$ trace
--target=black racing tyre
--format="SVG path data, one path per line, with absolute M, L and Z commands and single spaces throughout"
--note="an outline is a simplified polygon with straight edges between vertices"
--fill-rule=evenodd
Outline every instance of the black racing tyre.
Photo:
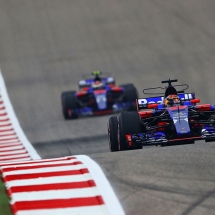
M 62 92 L 61 95 L 61 102 L 62 100 L 63 99 L 65 95 L 69 94 L 73 94 L 77 92 L 75 91 L 64 91 L 66 92 Z
M 61 95 L 61 105 L 63 106 L 65 96 L 70 94 L 74 94 L 77 92 L 75 91 L 64 91 L 66 92 L 62 92 Z
M 130 84 L 125 84 L 121 86 L 124 88 L 125 96 L 126 101 L 133 102 L 137 101 L 135 100 L 138 99 L 138 92 L 136 88 L 133 84 L 129 83 Z
M 130 84 L 125 84 L 120 86 L 124 88 L 124 100 L 125 102 L 129 102 L 133 103 L 131 107 L 127 110 L 131 111 L 135 111 L 136 109 L 136 99 L 138 99 L 138 92 L 136 88 L 133 84 L 129 83 Z
M 118 140 L 119 150 L 121 150 L 119 151 L 128 150 L 128 145 L 126 141 L 126 135 L 129 134 L 135 134 L 142 133 L 143 128 L 142 130 L 141 120 L 139 115 L 138 112 L 123 112 L 119 114 L 117 118 L 118 118 Z M 134 148 L 132 149 L 141 149 L 142 147 L 142 145 L 141 145 Z
M 78 118 L 78 114 L 77 114 L 72 111 L 72 115 L 69 114 L 68 110 L 74 110 L 78 108 L 77 100 L 75 94 L 77 92 L 73 91 L 67 91 L 69 92 L 64 92 L 61 94 L 62 110 L 63 115 L 65 119 L 73 119 Z
M 112 116 L 114 117 L 110 117 L 108 123 L 108 133 L 109 143 L 110 151 L 112 152 L 119 151 L 118 142 L 118 137 L 117 133 L 118 129 L 118 121 L 116 116 Z

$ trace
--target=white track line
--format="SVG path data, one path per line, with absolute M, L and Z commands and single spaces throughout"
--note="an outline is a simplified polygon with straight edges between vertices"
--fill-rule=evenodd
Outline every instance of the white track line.
M 0 144 L 4 144 L 8 143 L 19 142 L 19 139 L 18 138 L 14 138 L 16 139 L 8 140 L 0 141 Z
M 16 175 L 23 174 L 40 173 L 55 172 L 59 172 L 59 175 L 61 171 L 78 170 L 86 168 L 83 164 L 78 164 L 80 165 L 75 165 L 55 167 L 40 168 L 36 169 L 30 169 L 14 171 L 7 172 L 3 173 L 3 175 L 4 177 L 8 175 Z
M 5 126 L 1 125 L 0 124 L 1 128 L 0 126 L 0 132 L 6 130 L 13 130 L 13 126 L 9 125 L 3 125 Z
M 7 143 L 2 144 L 4 143 L 2 143 L 0 144 L 0 148 L 2 148 L 9 147 L 22 145 L 23 146 L 21 143 L 16 141 L 17 142 Z
M 4 162 L 8 162 L 10 161 L 11 163 L 19 161 L 19 162 L 24 161 L 28 161 L 32 160 L 30 157 L 28 158 L 21 158 L 11 159 L 8 161 L 8 160 Z
M 19 146 L 8 147 L 0 148 L 0 152 L 7 151 L 17 150 L 25 148 L 21 145 Z
M 76 159 L 74 160 L 64 160 L 49 162 L 40 162 L 36 161 L 39 163 L 34 163 L 30 162 L 30 164 L 24 164 L 27 162 L 23 162 L 23 164 L 17 165 L 16 164 L 15 162 L 13 166 L 14 168 L 19 167 L 24 167 L 29 168 L 27 167 L 41 166 L 41 167 L 45 165 L 54 165 L 52 166 L 59 164 L 70 164 L 72 165 L 73 163 L 79 161 Z M 4 166 L 1 166 L 1 169 L 10 168 L 11 166 L 6 165 L 8 164 L 4 164 Z
M 100 206 L 89 206 L 83 207 L 65 208 L 59 209 L 35 210 L 19 211 L 15 214 L 18 215 L 100 215 L 98 214 L 106 215 L 110 215 L 109 211 L 107 210 L 106 206 L 102 205 Z M 111 214 L 114 215 L 118 215 L 116 214 Z
M 26 150 L 24 149 L 21 150 L 11 151 L 10 150 L 9 154 L 21 154 L 26 153 Z M 7 153 L 3 152 L 0 152 L 0 157 L 8 154 L 8 151 Z
M 67 159 L 67 157 L 60 157 L 62 158 L 48 159 L 44 159 L 32 161 L 28 161 L 20 163 L 21 162 L 16 162 L 12 164 L 10 163 L 5 163 L 1 164 L 1 169 L 7 168 L 12 166 L 15 167 L 17 163 L 17 167 L 18 166 L 32 165 L 33 166 L 41 164 L 41 165 L 46 164 L 52 164 L 54 162 L 66 162 L 71 163 L 79 161 L 79 160 L 75 158 L 77 157 L 69 157 L 73 159 Z
M 88 173 L 80 175 L 65 176 L 61 176 L 47 177 L 42 177 L 35 179 L 28 179 L 18 180 L 14 180 L 7 182 L 7 188 L 9 188 L 15 186 L 23 186 L 34 185 L 55 184 L 60 183 L 77 182 L 81 182 L 91 180 L 93 180 L 92 176 Z
M 24 153 L 22 154 L 18 154 L 7 156 L 0 157 L 0 162 L 2 160 L 6 160 L 14 158 L 14 159 L 17 158 L 17 159 L 20 158 L 30 156 L 28 154 Z
M 17 135 L 9 135 L 7 136 L 0 136 L 0 140 L 7 140 L 16 139 L 17 137 Z
M 3 137 L 11 135 L 15 135 L 15 134 L 14 130 L 10 131 L 0 131 L 0 136 L 5 136 Z
M 11 195 L 12 199 L 11 204 L 14 204 L 15 202 L 24 201 L 31 201 L 42 200 L 63 199 L 78 198 L 93 197 L 101 195 L 97 188 L 93 187 L 91 187 L 89 188 L 73 189 L 57 190 L 43 191 L 29 192 L 25 192 L 15 193 Z
M 7 115 L 7 112 L 4 110 L 0 110 L 0 115 Z M 1 101 L 0 100 L 0 102 L 1 102 Z

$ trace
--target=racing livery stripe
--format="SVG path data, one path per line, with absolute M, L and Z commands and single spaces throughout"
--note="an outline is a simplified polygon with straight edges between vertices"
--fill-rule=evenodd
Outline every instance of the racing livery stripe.
M 0 172 L 2 179 L 6 186 L 7 195 L 11 198 L 10 204 L 13 215 L 57 215 L 61 214 L 66 215 L 72 214 L 89 215 L 89 214 L 108 215 L 114 214 L 123 215 L 124 212 L 110 185 L 100 167 L 91 159 L 85 155 L 81 155 L 58 158 L 45 159 L 41 159 L 24 134 L 15 115 L 7 94 L 3 78 L 0 71 Z

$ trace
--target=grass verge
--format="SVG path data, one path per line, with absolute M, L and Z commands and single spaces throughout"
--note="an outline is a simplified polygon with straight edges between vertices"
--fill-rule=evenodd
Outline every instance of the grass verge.
M 12 215 L 9 204 L 9 199 L 6 193 L 4 184 L 1 179 L 0 177 L 0 215 Z

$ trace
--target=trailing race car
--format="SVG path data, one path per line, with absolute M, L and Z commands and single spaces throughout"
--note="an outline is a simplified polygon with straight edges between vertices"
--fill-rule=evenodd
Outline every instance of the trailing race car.
M 115 86 L 115 79 L 112 77 L 107 77 L 101 78 L 101 71 L 95 71 L 91 74 L 95 77 L 92 79 L 79 80 L 79 92 L 73 91 L 68 91 L 61 94 L 62 111 L 65 119 L 72 119 L 80 117 L 78 116 L 101 115 L 106 114 L 123 111 L 133 111 L 137 109 L 135 104 L 137 97 L 138 99 L 138 94 L 137 90 L 133 84 L 124 84 L 120 86 Z
M 164 88 L 161 87 L 144 89 L 143 91 L 146 95 L 149 90 L 161 89 L 165 89 L 165 95 L 161 96 L 138 99 L 136 103 L 137 111 L 133 112 L 123 112 L 116 116 L 109 118 L 108 125 L 109 145 L 111 151 L 120 151 L 132 149 L 140 149 L 144 146 L 156 145 L 159 146 L 185 144 L 189 144 L 193 143 L 197 140 L 205 140 L 206 142 L 215 141 L 215 105 L 209 104 L 203 104 L 197 105 L 201 100 L 196 98 L 194 93 L 183 93 L 189 86 L 186 84 L 172 86 L 171 82 L 177 82 L 177 80 L 166 80 L 161 83 L 168 83 L 168 86 Z M 178 91 L 176 90 L 175 86 L 186 86 L 184 90 Z M 140 111 L 144 109 L 152 109 L 150 110 Z

